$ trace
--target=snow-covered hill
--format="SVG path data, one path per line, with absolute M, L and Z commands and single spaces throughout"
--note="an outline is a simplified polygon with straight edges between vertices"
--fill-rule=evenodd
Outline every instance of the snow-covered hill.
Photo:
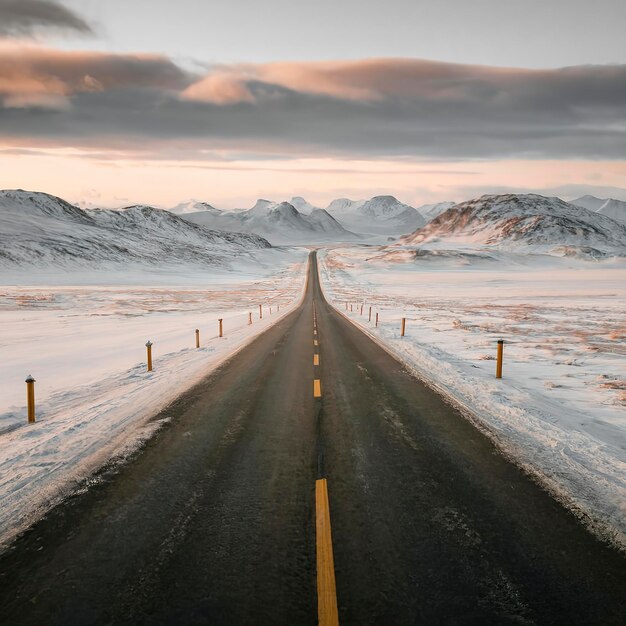
M 626 224 L 626 202 L 614 199 L 607 199 L 602 206 L 598 209 L 597 213 L 607 216 L 623 224 Z
M 261 237 L 236 233 L 216 232 L 188 222 L 167 211 L 145 206 L 136 206 L 118 210 L 104 209 L 83 210 L 49 194 L 19 190 L 0 190 L 0 267 L 18 269 L 39 268 L 72 269 L 108 269 L 138 267 L 155 269 L 175 266 L 228 267 L 231 261 L 246 255 L 252 260 L 251 253 L 271 246 Z
M 558 198 L 550 198 L 534 194 L 506 194 L 502 195 L 485 195 L 480 198 L 458 204 L 444 212 L 423 228 L 399 240 L 398 245 L 405 246 L 428 245 L 441 248 L 452 245 L 475 247 L 494 247 L 505 250 L 547 252 L 564 255 L 577 255 L 599 257 L 610 255 L 626 256 L 626 227 L 605 216 L 568 203 Z
M 591 195 L 584 195 L 574 200 L 570 201 L 570 203 L 587 209 L 591 211 L 597 211 L 606 201 L 606 199 L 602 199 Z
M 314 206 L 302 197 L 300 196 L 295 196 L 288 202 L 292 205 L 301 213 L 306 215 L 310 215 L 314 211 L 319 209 L 319 207 Z
M 341 222 L 344 226 L 354 232 L 366 234 L 395 236 L 408 233 L 425 224 L 425 220 L 417 210 L 399 201 L 394 196 L 375 196 L 368 201 L 353 201 L 345 198 L 334 200 L 327 208 L 328 212 Z
M 438 203 L 430 204 L 426 204 L 421 206 L 417 208 L 418 212 L 423 216 L 426 222 L 429 222 L 456 204 L 455 202 L 449 201 L 443 201 Z
M 334 215 L 340 216 L 344 212 L 356 211 L 360 206 L 364 204 L 365 200 L 353 200 L 346 198 L 339 198 L 330 202 L 326 209 L 330 213 Z
M 190 199 L 191 200 L 184 201 L 169 209 L 170 212 L 179 215 L 184 215 L 190 213 L 194 213 L 202 211 L 220 211 L 208 203 Z
M 306 215 L 297 210 L 292 204 L 287 202 L 276 203 L 260 198 L 251 209 L 245 210 L 221 211 L 217 209 L 184 215 L 185 220 L 211 228 L 228 230 L 245 233 L 253 233 L 266 237 L 272 244 L 305 244 L 335 241 L 352 241 L 359 237 L 347 230 L 325 210 L 312 207 L 310 214 Z
M 587 195 L 572 201 L 572 204 L 586 208 L 611 218 L 623 224 L 626 224 L 626 201 L 618 200 L 613 198 L 601 199 L 594 196 Z

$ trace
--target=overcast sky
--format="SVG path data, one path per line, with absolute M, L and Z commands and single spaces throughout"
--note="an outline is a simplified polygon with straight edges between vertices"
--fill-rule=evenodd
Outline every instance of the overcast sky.
M 191 196 L 223 206 L 251 205 L 258 195 L 279 199 L 299 193 L 323 205 L 338 194 L 361 197 L 387 192 L 413 203 L 444 199 L 459 200 L 483 191 L 539 189 L 574 195 L 586 191 L 626 197 L 619 188 L 626 187 L 626 47 L 623 43 L 626 2 L 562 0 L 516 2 L 511 0 L 342 2 L 259 1 L 137 0 L 0 0 L 0 187 L 36 188 L 95 203 L 150 202 L 166 206 Z
M 150 51 L 208 62 L 264 62 L 286 60 L 324 60 L 393 57 L 421 58 L 461 63 L 534 68 L 552 68 L 570 65 L 625 63 L 624 26 L 626 22 L 626 3 L 622 0 L 373 0 L 158 0 L 69 0 L 65 3 L 93 24 L 99 36 L 88 47 L 119 51 Z M 64 44 L 70 47 L 84 47 L 86 41 L 74 39 Z

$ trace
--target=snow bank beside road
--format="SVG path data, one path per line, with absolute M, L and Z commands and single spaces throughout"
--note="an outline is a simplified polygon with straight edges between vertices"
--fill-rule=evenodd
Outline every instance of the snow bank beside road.
M 107 461 L 151 434 L 156 426 L 147 420 L 236 352 L 299 305 L 304 291 L 306 263 L 305 251 L 295 251 L 286 257 L 286 263 L 269 276 L 243 279 L 232 273 L 230 287 L 213 285 L 207 277 L 203 286 L 157 288 L 105 286 L 95 287 L 0 287 L 0 324 L 12 332 L 3 337 L 0 347 L 0 431 L 0 508 L 0 542 L 6 543 L 74 488 L 76 483 Z M 37 380 L 37 423 L 26 425 L 24 377 L 30 372 Z M 145 371 L 145 340 L 153 340 L 154 372 Z M 217 318 L 224 318 L 224 338 L 217 338 Z M 201 349 L 195 349 L 194 328 L 201 329 Z M 253 325 L 247 325 L 248 311 L 253 312 Z M 258 304 L 263 303 L 263 320 L 258 316 Z
M 371 248 L 349 248 L 318 254 L 323 287 L 331 304 L 422 377 L 470 414 L 505 451 L 541 480 L 599 533 L 626 547 L 626 271 L 626 266 L 619 262 L 594 264 L 571 260 L 504 256 L 497 261 L 479 258 L 456 265 L 448 259 L 393 263 L 376 259 Z M 505 338 L 504 380 L 494 379 L 496 341 Z M 407 317 L 407 337 L 400 337 L 400 318 Z M 368 305 L 373 305 L 372 324 L 367 322 Z M 382 321 L 377 329 L 373 322 L 377 310 Z M 345 312 L 345 302 L 354 303 L 353 312 Z M 357 303 L 365 302 L 363 317 Z

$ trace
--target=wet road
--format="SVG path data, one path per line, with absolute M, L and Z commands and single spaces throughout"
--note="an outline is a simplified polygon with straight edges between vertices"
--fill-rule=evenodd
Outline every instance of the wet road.
M 63 503 L 27 532 L 0 559 L 0 623 L 7 624 L 316 624 L 317 620 L 315 479 L 327 477 L 339 618 L 341 624 L 623 624 L 626 613 L 626 559 L 597 541 L 565 510 L 497 452 L 481 433 L 326 303 L 319 288 L 315 255 L 311 258 L 308 289 L 301 307 L 278 323 L 159 415 L 172 420 L 126 465 L 103 470 L 89 489 Z M 319 398 L 315 398 L 314 379 L 320 379 Z

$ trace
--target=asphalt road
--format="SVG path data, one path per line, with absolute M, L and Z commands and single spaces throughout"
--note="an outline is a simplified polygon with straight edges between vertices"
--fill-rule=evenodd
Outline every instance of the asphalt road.
M 319 286 L 314 254 L 304 303 L 160 414 L 172 420 L 127 463 L 101 471 L 88 489 L 64 502 L 28 531 L 0 559 L 0 624 L 313 624 L 317 623 L 315 483 L 319 477 L 327 478 L 340 624 L 624 624 L 626 620 L 626 559 L 591 536 L 574 517 L 494 449 L 493 445 L 458 413 L 326 303 Z M 318 347 L 314 345 L 313 306 L 316 310 Z M 320 379 L 321 398 L 314 398 L 314 378 Z

